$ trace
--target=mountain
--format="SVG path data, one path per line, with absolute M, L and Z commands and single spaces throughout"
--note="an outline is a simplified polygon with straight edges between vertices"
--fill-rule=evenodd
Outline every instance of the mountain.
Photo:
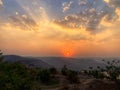
M 11 63 L 15 62 L 19 62 L 25 64 L 27 66 L 31 67 L 35 67 L 48 68 L 52 67 L 52 66 L 46 63 L 39 59 L 30 57 L 25 57 L 14 55 L 4 55 L 4 59 L 3 62 L 11 62 Z
M 61 69 L 65 64 L 69 69 L 76 70 L 81 70 L 88 69 L 90 67 L 97 68 L 97 66 L 105 67 L 103 66 L 106 65 L 102 62 L 95 60 L 97 59 L 91 58 L 82 58 L 78 59 L 76 58 L 72 58 L 58 57 L 41 57 L 38 59 L 40 59 L 45 62 L 49 64 L 50 65 L 51 65 L 57 68 L 57 69 Z
M 97 68 L 97 66 L 99 66 L 103 67 L 105 64 L 101 62 L 96 60 L 97 59 L 91 58 L 79 58 L 81 59 L 73 58 L 57 57 L 38 57 L 40 58 L 36 57 L 25 57 L 14 55 L 5 55 L 4 58 L 4 60 L 2 61 L 7 62 L 20 62 L 28 66 L 36 67 L 47 68 L 54 67 L 58 69 L 59 71 L 65 64 L 69 69 L 76 70 L 81 70 L 88 69 L 90 67 Z

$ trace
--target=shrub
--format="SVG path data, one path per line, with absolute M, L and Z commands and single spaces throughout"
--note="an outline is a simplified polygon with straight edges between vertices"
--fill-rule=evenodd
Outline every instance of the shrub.
M 61 70 L 62 75 L 67 75 L 68 71 L 68 69 L 66 65 L 65 64 Z
M 56 68 L 53 67 L 49 69 L 50 73 L 53 74 L 57 74 L 57 72 Z
M 76 71 L 69 70 L 67 75 L 67 79 L 68 79 L 70 83 L 79 83 L 79 79 L 78 74 Z
M 95 77 L 93 78 L 101 79 L 105 79 L 103 78 L 114 81 L 115 82 L 117 86 L 117 90 L 120 90 L 119 83 L 120 85 L 119 75 L 120 77 L 120 70 L 119 61 L 115 60 L 111 61 L 107 61 L 103 60 L 106 64 L 105 68 L 103 68 L 99 67 L 97 70 L 93 69 L 88 70 L 90 71 L 85 70 L 85 73 L 89 75 Z
M 1 63 L 0 66 L 0 90 L 33 90 L 33 86 L 34 88 L 34 90 L 40 90 L 40 87 L 38 86 L 36 86 L 35 82 L 34 84 L 35 80 L 32 79 L 30 73 L 29 74 L 29 69 L 24 66 L 23 64 L 17 63 L 12 63 L 4 62 L 6 63 Z

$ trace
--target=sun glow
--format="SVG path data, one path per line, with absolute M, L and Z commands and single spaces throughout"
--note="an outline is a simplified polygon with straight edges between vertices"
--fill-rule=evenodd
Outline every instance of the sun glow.
M 64 58 L 65 57 L 72 57 L 73 55 L 73 50 L 69 48 L 65 48 L 63 51 Z

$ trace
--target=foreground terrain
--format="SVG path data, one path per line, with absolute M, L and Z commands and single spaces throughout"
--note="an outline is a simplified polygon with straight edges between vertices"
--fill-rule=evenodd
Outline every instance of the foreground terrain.
M 85 69 L 85 67 L 84 67 L 87 63 L 88 66 L 87 60 L 86 63 L 85 61 L 83 66 L 84 68 L 84 70 L 80 68 L 78 71 L 78 66 L 73 69 L 70 68 L 74 67 L 70 65 L 79 65 L 83 62 L 76 59 L 73 59 L 76 61 L 72 61 L 72 58 L 68 60 L 71 60 L 69 61 L 65 61 L 69 59 L 67 58 L 40 58 L 35 58 L 15 56 L 4 56 L 4 58 L 1 57 L 3 57 L 1 54 L 0 59 L 1 59 L 0 66 L 0 90 L 120 90 L 120 85 L 119 87 L 120 82 L 119 80 L 120 70 L 119 66 L 120 65 L 116 66 L 114 64 L 119 62 L 114 61 L 110 62 L 107 62 L 108 66 L 107 64 L 104 69 L 102 69 L 103 67 L 100 62 L 97 62 L 90 60 L 95 63 L 94 64 L 101 65 L 94 68 L 95 65 L 93 67 L 89 67 L 89 69 Z M 55 64 L 59 64 L 58 67 L 54 67 Z M 54 60 L 52 59 L 58 59 L 62 61 Z M 47 59 L 51 59 L 51 63 L 50 60 Z M 45 61 L 42 60 L 44 59 Z M 64 64 L 65 62 L 65 66 Z

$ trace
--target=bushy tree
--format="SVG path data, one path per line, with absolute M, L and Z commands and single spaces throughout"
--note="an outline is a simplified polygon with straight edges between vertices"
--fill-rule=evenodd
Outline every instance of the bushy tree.
M 59 82 L 59 81 L 55 76 L 54 78 L 53 73 L 51 73 L 49 69 L 42 69 L 40 70 L 39 71 L 37 76 L 37 80 L 43 84 L 50 85 L 54 84 L 58 84 Z
M 62 75 L 67 75 L 68 71 L 68 69 L 66 65 L 65 64 L 61 70 Z
M 0 61 L 1 63 L 3 59 L 3 55 L 1 54 L 3 54 L 0 49 Z
M 41 83 L 48 84 L 49 84 L 51 76 L 49 70 L 45 69 L 46 70 L 40 70 L 38 74 L 38 79 Z
M 117 86 L 118 89 L 116 90 L 120 90 L 119 83 L 120 85 L 119 75 L 120 77 L 120 62 L 119 64 L 120 61 L 119 60 L 107 61 L 103 60 L 106 64 L 107 65 L 103 68 L 102 69 L 99 65 L 97 69 L 93 69 L 89 68 L 91 69 L 87 71 L 86 69 L 85 72 L 85 73 L 89 75 L 94 77 L 95 78 L 102 79 L 106 79 L 114 81 L 118 87 Z
M 36 86 L 37 85 L 33 83 L 36 82 L 31 78 L 30 73 L 27 71 L 29 71 L 23 64 L 17 63 L 12 63 L 4 62 L 6 63 L 1 63 L 0 66 L 0 90 L 36 90 L 40 90 L 40 87 Z M 34 86 L 34 89 L 33 88 Z
M 78 74 L 76 71 L 69 70 L 67 74 L 67 78 L 70 83 L 79 83 L 79 79 Z
M 50 73 L 53 74 L 57 74 L 57 72 L 56 68 L 53 67 L 49 69 Z
M 61 71 L 62 75 L 65 75 L 67 79 L 70 83 L 79 83 L 79 81 L 78 72 L 71 70 L 69 70 L 66 66 L 66 64 L 62 69 Z

